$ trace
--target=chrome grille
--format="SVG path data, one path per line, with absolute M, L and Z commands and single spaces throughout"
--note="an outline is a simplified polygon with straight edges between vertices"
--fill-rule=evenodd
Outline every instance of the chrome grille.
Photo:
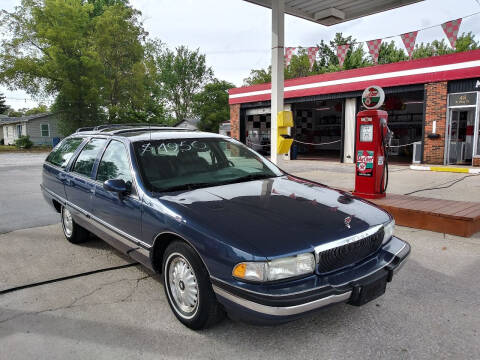
M 344 244 L 328 248 L 324 245 L 320 247 L 317 253 L 318 272 L 323 273 L 330 272 L 358 262 L 364 259 L 378 250 L 382 243 L 384 235 L 384 231 L 382 226 L 378 226 L 363 233 L 364 237 L 360 233 L 350 238 L 339 240 L 339 242 Z M 371 231 L 375 229 L 375 232 Z

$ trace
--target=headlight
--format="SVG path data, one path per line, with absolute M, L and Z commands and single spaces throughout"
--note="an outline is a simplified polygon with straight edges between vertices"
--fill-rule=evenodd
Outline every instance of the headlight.
M 395 221 L 393 220 L 388 223 L 384 224 L 384 236 L 382 244 L 384 244 L 388 242 L 391 238 L 393 236 L 395 225 Z
M 315 266 L 315 259 L 313 253 L 305 253 L 294 256 L 281 258 L 266 262 L 245 262 L 237 264 L 232 271 L 233 276 L 240 279 L 261 282 L 278 280 L 313 273 Z

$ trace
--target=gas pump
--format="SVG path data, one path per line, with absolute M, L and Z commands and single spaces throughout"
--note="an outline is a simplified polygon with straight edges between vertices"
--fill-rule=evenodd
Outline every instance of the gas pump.
M 383 105 L 385 97 L 383 89 L 377 86 L 369 86 L 365 90 L 362 96 L 362 103 L 367 110 L 361 111 L 357 114 L 356 135 L 356 161 L 355 184 L 355 190 L 353 194 L 360 197 L 372 199 L 384 197 L 388 183 L 388 149 L 392 134 L 387 126 L 388 116 L 387 112 L 377 109 Z

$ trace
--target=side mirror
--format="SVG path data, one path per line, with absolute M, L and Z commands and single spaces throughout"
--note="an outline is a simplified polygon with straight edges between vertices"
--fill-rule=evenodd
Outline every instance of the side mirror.
M 120 197 L 128 191 L 127 185 L 124 180 L 120 179 L 108 179 L 110 180 L 106 180 L 103 184 L 103 188 L 108 191 L 117 193 Z

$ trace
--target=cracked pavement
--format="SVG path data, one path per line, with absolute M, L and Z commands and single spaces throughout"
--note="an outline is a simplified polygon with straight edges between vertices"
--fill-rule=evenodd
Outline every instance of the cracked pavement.
M 133 359 L 222 359 L 226 358 L 253 359 L 301 358 L 306 359 L 439 359 L 469 359 L 480 353 L 480 289 L 477 282 L 480 269 L 480 233 L 470 239 L 399 227 L 395 233 L 412 244 L 412 254 L 410 259 L 389 285 L 384 296 L 362 307 L 354 307 L 343 304 L 323 309 L 295 322 L 273 327 L 260 327 L 227 320 L 210 329 L 196 333 L 181 325 L 173 315 L 165 298 L 160 277 L 149 272 L 139 265 L 49 284 L 0 295 L 0 359 Z M 126 264 L 129 260 L 98 239 L 82 245 L 72 245 L 65 240 L 58 224 L 45 227 L 21 230 L 0 236 L 0 289 L 116 265 Z

